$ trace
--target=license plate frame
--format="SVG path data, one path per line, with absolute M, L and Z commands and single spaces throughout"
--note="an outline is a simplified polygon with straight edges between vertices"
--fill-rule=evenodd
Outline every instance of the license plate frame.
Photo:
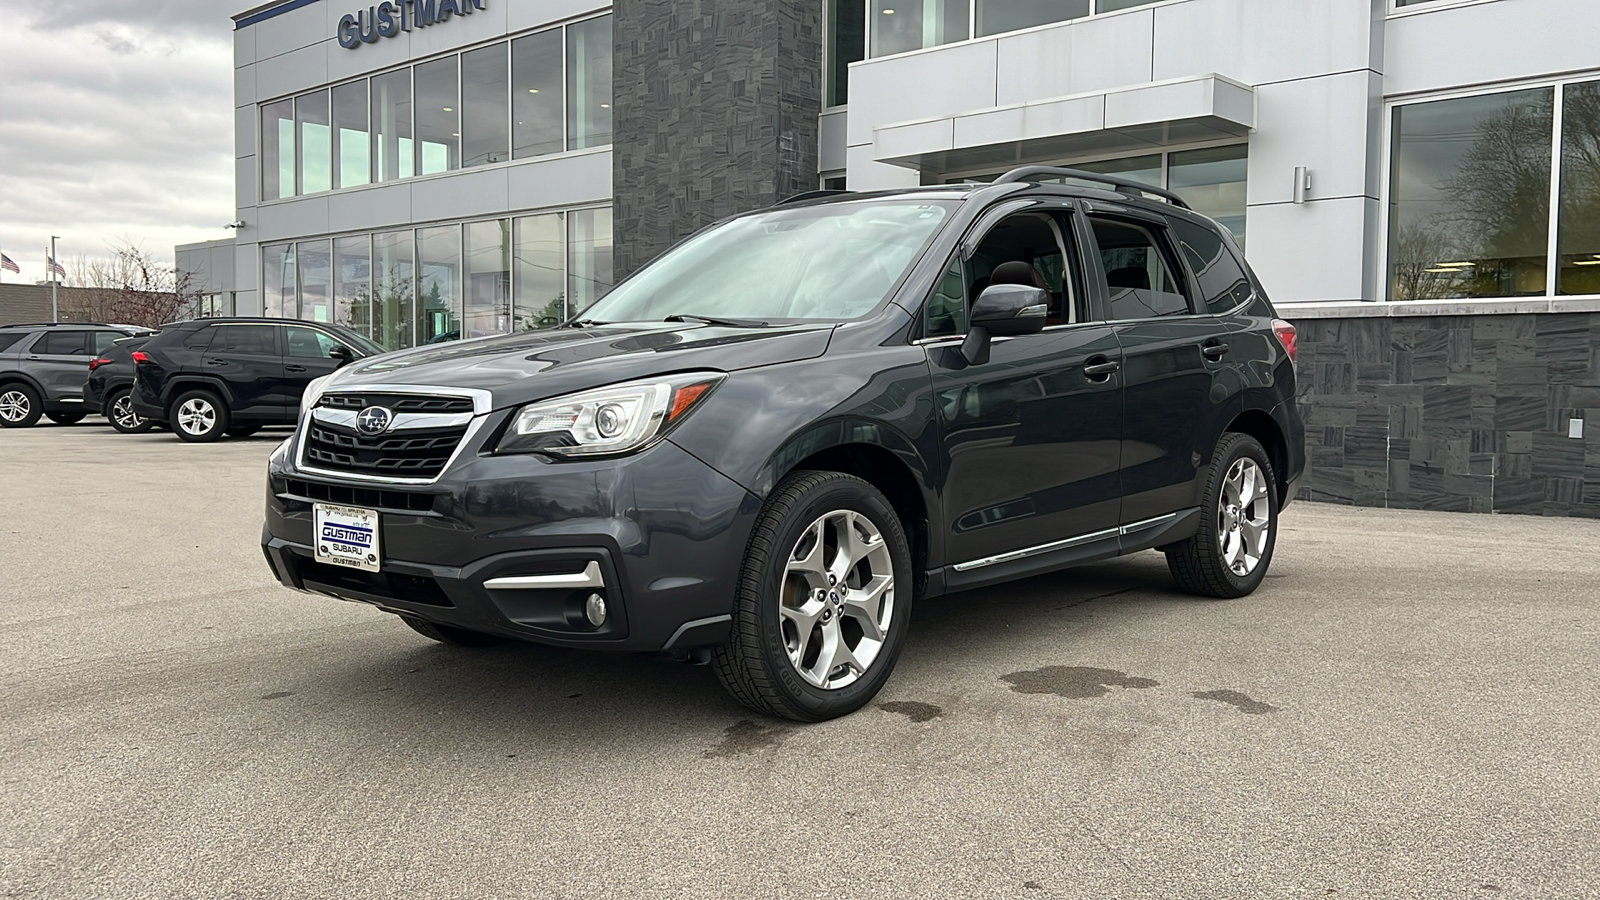
M 313 535 L 317 562 L 376 573 L 381 570 L 381 549 L 380 516 L 377 510 L 338 504 L 316 503 L 313 509 L 314 528 Z

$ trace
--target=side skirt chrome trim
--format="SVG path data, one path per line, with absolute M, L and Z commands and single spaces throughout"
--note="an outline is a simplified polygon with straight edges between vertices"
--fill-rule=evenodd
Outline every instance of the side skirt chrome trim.
M 1171 513 L 1162 516 L 1048 543 L 953 565 L 952 570 L 963 572 L 1050 552 L 1153 528 L 1176 519 L 1179 513 Z

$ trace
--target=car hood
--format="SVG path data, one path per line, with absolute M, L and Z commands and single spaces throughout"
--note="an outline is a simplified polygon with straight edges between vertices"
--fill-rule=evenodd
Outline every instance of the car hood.
M 629 323 L 612 325 L 532 331 L 419 347 L 360 360 L 341 369 L 325 386 L 326 390 L 370 389 L 381 386 L 405 386 L 487 390 L 495 408 L 516 405 L 615 383 L 693 370 L 736 371 L 742 369 L 815 358 L 826 350 L 834 325 L 830 323 L 741 328 L 684 323 Z

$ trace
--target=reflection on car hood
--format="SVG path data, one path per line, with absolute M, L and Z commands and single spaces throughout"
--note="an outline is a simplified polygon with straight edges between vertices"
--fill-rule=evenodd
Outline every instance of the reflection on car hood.
M 534 401 L 609 384 L 691 370 L 729 371 L 814 358 L 825 352 L 834 326 L 830 323 L 748 328 L 728 328 L 691 323 L 625 323 L 612 325 L 532 331 L 414 348 L 360 360 L 341 369 L 325 388 L 331 391 L 385 385 L 480 389 L 490 391 L 496 408 Z

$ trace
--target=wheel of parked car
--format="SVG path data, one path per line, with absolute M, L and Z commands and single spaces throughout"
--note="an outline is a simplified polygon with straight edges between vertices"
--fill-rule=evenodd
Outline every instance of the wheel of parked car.
M 30 427 L 38 421 L 42 412 L 40 397 L 37 391 L 25 383 L 17 382 L 0 387 L 0 427 Z
M 133 411 L 131 403 L 131 391 L 124 390 L 115 395 L 106 408 L 107 419 L 115 430 L 124 434 L 141 434 L 150 431 L 154 425 L 152 421 L 138 415 Z
M 870 484 L 854 476 L 833 472 L 800 472 L 780 481 L 757 519 L 741 571 L 729 642 L 713 652 L 713 665 L 723 685 L 737 700 L 758 711 L 800 721 L 819 721 L 847 714 L 866 704 L 886 683 L 905 639 L 911 608 L 910 548 L 898 517 L 887 499 Z
M 85 417 L 85 413 L 46 413 L 44 416 L 59 425 L 70 425 L 75 424 L 80 421 Z
M 230 426 L 230 415 L 227 405 L 212 392 L 205 390 L 193 390 L 180 395 L 172 405 L 169 416 L 174 432 L 182 439 L 189 442 L 212 442 L 221 438 Z
M 415 631 L 435 641 L 461 647 L 485 647 L 503 643 L 507 640 L 498 636 L 430 622 L 409 616 L 401 616 L 402 620 Z
M 1198 595 L 1219 598 L 1238 598 L 1253 592 L 1261 582 L 1269 566 L 1274 548 L 1279 504 L 1271 461 L 1260 443 L 1246 434 L 1228 433 L 1218 445 L 1207 475 L 1201 508 L 1202 520 L 1197 535 L 1165 548 L 1171 575 L 1182 589 Z
M 258 425 L 235 425 L 230 427 L 226 430 L 226 434 L 231 437 L 238 438 L 244 438 L 252 435 L 259 431 L 262 426 Z

